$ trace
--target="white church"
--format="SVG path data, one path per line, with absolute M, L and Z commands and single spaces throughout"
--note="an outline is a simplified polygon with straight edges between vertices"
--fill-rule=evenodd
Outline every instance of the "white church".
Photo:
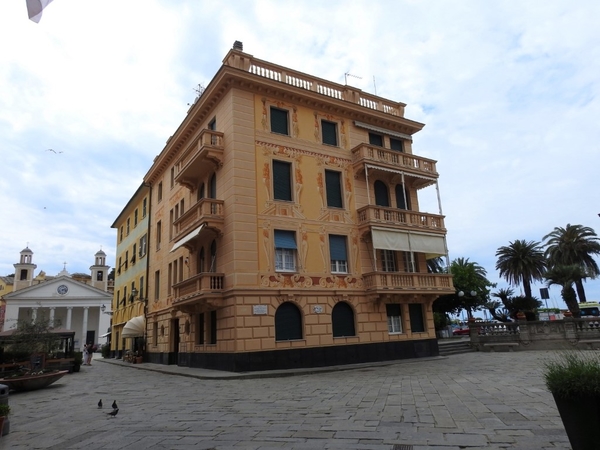
M 82 350 L 85 343 L 103 344 L 109 334 L 108 330 L 111 325 L 110 309 L 113 295 L 108 289 L 108 267 L 106 263 L 106 254 L 101 250 L 96 253 L 94 265 L 90 267 L 91 277 L 70 275 L 65 268 L 56 276 L 48 277 L 42 272 L 34 278 L 34 271 L 37 267 L 33 262 L 33 253 L 28 247 L 20 252 L 20 261 L 14 265 L 15 269 L 13 291 L 3 297 L 5 301 L 4 332 L 16 327 L 18 320 L 30 320 L 35 321 L 37 317 L 45 317 L 57 328 L 67 329 L 75 332 L 75 350 Z

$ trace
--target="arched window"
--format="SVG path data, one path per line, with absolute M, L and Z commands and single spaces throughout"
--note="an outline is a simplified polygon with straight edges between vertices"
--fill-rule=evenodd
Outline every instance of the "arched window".
M 210 180 L 210 187 L 209 198 L 214 199 L 218 198 L 217 197 L 216 174 L 213 174 Z
M 199 201 L 205 197 L 205 187 L 204 183 L 200 183 L 202 184 L 198 187 L 197 194 L 197 201 Z
M 337 337 L 356 336 L 355 329 L 354 312 L 351 306 L 345 302 L 339 302 L 333 307 L 332 314 L 333 337 Z
M 217 245 L 215 240 L 213 240 L 211 244 L 210 253 L 211 251 L 211 260 L 210 264 L 211 264 L 209 272 L 216 272 L 217 262 L 216 260 L 217 256 Z
M 197 265 L 197 273 L 201 273 L 205 271 L 205 258 L 204 247 L 203 247 L 199 250 L 198 254 Z
M 397 184 L 395 187 L 396 205 L 398 209 L 402 209 L 406 210 L 410 208 L 409 196 L 407 191 L 402 184 Z
M 388 207 L 390 206 L 388 189 L 385 183 L 379 180 L 374 182 L 375 200 L 376 205 L 381 206 Z
M 278 307 L 275 316 L 275 337 L 276 341 L 297 340 L 303 338 L 302 329 L 302 319 L 301 312 L 295 304 L 290 302 L 285 302 Z

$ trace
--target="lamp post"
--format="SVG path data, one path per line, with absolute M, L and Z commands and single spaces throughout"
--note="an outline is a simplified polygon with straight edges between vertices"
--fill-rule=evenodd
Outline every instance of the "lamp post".
M 100 309 L 101 309 L 102 313 L 104 314 L 113 315 L 113 312 L 111 311 L 106 311 L 106 306 L 103 304 Z
M 467 307 L 467 313 L 468 319 L 473 319 L 473 318 L 470 306 L 468 309 Z M 477 292 L 473 290 L 471 290 L 469 294 L 470 294 L 470 297 L 475 298 L 476 298 L 477 294 Z M 465 292 L 461 290 L 456 294 L 461 298 L 465 296 Z

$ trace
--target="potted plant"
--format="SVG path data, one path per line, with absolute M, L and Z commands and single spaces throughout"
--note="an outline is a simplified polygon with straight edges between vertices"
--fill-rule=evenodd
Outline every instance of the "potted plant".
M 593 354 L 584 354 L 580 352 L 570 352 L 562 355 L 558 358 L 550 361 L 545 364 L 544 374 L 545 384 L 553 396 L 573 450 L 593 450 L 598 448 L 597 428 L 600 421 L 600 356 Z
M 80 372 L 80 369 L 83 362 L 83 356 L 82 352 L 75 352 L 74 355 L 73 367 L 72 371 L 75 372 Z
M 4 426 L 10 412 L 10 406 L 7 404 L 0 404 L 0 436 L 4 436 Z

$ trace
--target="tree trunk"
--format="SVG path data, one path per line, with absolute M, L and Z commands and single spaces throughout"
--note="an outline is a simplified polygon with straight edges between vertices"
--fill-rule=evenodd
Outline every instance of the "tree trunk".
M 531 285 L 529 280 L 523 279 L 523 285 L 525 297 L 530 298 L 532 297 Z
M 575 291 L 572 286 L 568 286 L 563 288 L 561 292 L 563 299 L 569 310 L 573 315 L 573 317 L 578 318 L 581 316 L 581 312 L 579 308 L 579 304 L 577 303 L 577 299 Z

